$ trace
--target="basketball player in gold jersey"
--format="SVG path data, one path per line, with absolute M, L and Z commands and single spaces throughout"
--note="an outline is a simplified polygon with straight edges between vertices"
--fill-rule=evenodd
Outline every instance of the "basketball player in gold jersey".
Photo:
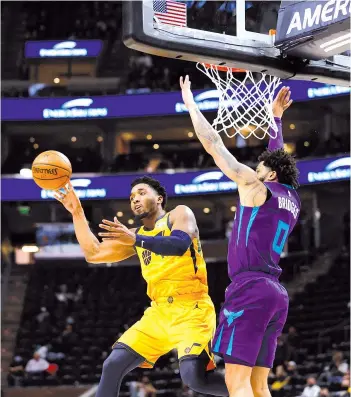
M 166 213 L 167 193 L 157 180 L 146 176 L 133 181 L 130 198 L 131 208 L 135 216 L 144 225 L 138 228 L 128 229 L 115 218 L 113 223 L 104 219 L 100 227 L 108 231 L 98 234 L 104 239 L 101 243 L 91 232 L 79 199 L 70 183 L 61 191 L 56 191 L 55 196 L 72 215 L 76 236 L 88 262 L 93 263 L 118 262 L 137 254 L 140 259 L 142 274 L 147 283 L 147 293 L 151 300 L 151 305 L 145 312 L 142 318 L 126 331 L 114 345 L 111 353 L 104 363 L 102 375 L 96 397 L 117 397 L 122 379 L 129 372 L 137 367 L 152 367 L 160 356 L 176 348 L 180 362 L 180 372 L 183 382 L 197 392 L 218 396 L 229 396 L 223 376 L 210 370 L 215 368 L 214 359 L 209 347 L 215 330 L 216 319 L 214 306 L 208 294 L 207 273 L 199 238 L 199 233 L 193 212 L 188 207 L 181 205 Z

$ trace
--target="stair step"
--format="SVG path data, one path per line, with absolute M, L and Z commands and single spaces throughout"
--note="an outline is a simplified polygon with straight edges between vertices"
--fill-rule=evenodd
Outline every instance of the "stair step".
M 10 350 L 13 346 L 13 341 L 9 342 L 11 341 L 2 341 L 1 348 L 2 352 L 5 348 L 5 350 Z
M 14 340 L 12 339 L 16 338 L 18 328 L 19 327 L 15 326 L 11 329 L 7 327 L 3 329 L 2 328 L 1 336 L 1 340 L 3 341 L 8 340 Z
M 7 332 L 17 332 L 17 328 L 18 328 L 17 326 L 13 324 L 9 324 L 5 325 L 5 322 L 2 322 L 2 326 L 1 331 L 2 333 L 6 331 Z
M 6 312 L 11 312 L 18 313 L 22 311 L 22 304 L 20 303 L 13 303 L 6 301 L 5 306 L 4 304 L 3 311 Z
M 2 359 L 8 359 L 12 360 L 13 355 L 13 351 L 12 351 L 13 349 L 8 350 L 4 348 L 1 348 L 1 355 Z
M 1 343 L 11 343 L 11 345 L 12 347 L 15 342 L 14 339 L 16 338 L 16 334 L 12 334 L 8 335 L 5 335 L 1 337 Z
M 17 314 L 13 313 L 8 313 L 4 312 L 2 315 L 2 325 L 6 324 L 7 322 L 11 324 L 18 323 L 20 318 L 21 317 Z
M 22 294 L 16 294 L 11 293 L 11 295 L 7 296 L 7 303 L 9 303 L 13 304 L 13 305 L 18 303 L 18 304 L 22 305 L 23 303 L 23 299 L 25 295 L 25 291 L 24 290 L 20 293 Z

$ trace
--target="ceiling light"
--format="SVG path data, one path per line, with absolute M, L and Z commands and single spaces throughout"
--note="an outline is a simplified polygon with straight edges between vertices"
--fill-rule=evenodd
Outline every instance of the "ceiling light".
M 98 136 L 97 139 L 98 142 L 102 142 L 103 141 L 103 137 L 102 136 Z
M 39 146 L 36 142 L 33 146 L 34 149 L 38 149 L 39 147 Z
M 72 142 L 76 142 L 77 140 L 78 139 L 74 136 L 72 136 L 71 139 Z
M 32 173 L 31 169 L 27 168 L 22 168 L 20 171 L 20 175 L 24 178 L 32 178 Z
M 35 141 L 35 138 L 33 137 L 32 137 L 28 140 L 32 143 L 36 142 Z
M 154 144 L 153 147 L 155 150 L 159 149 L 159 145 L 158 144 Z
M 230 212 L 235 212 L 236 210 L 236 206 L 231 206 L 230 210 L 232 211 Z
M 133 225 L 134 224 L 134 220 L 133 219 L 129 219 L 128 222 L 129 225 Z
M 206 207 L 204 209 L 203 207 L 203 212 L 207 214 L 210 213 L 210 209 Z
M 295 150 L 295 144 L 290 142 L 288 143 L 284 143 L 284 149 L 287 153 L 292 154 Z
M 34 245 L 25 245 L 23 246 L 22 247 L 22 251 L 28 253 L 35 253 L 39 251 L 39 250 L 38 246 Z
M 188 132 L 188 137 L 191 138 L 195 135 L 194 134 L 193 132 Z
M 117 214 L 118 217 L 123 217 L 123 212 L 122 211 L 118 211 Z
M 57 77 L 55 78 L 53 79 L 55 80 L 53 80 L 55 84 L 56 84 L 60 83 L 60 79 Z
M 146 139 L 148 140 L 152 140 L 152 135 L 151 134 L 147 134 Z
M 311 144 L 307 141 L 305 141 L 304 144 L 305 147 L 309 147 L 310 145 Z
M 289 127 L 292 131 L 293 130 L 296 128 L 295 123 L 294 125 L 293 123 L 289 125 Z
M 122 139 L 126 140 L 127 141 L 131 141 L 135 139 L 136 137 L 134 133 L 129 132 L 125 132 L 121 134 Z
M 349 47 L 350 45 L 350 39 L 348 39 L 331 46 L 324 49 L 325 52 L 330 52 L 336 49 L 341 48 L 348 45 Z
M 332 50 L 342 46 L 348 44 L 351 38 L 351 34 L 350 32 L 348 33 L 333 39 L 327 41 L 321 44 L 320 47 L 321 48 L 326 52 L 332 51 Z

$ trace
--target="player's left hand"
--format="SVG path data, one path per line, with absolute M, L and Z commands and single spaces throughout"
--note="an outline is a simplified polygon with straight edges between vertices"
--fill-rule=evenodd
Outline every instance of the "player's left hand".
M 275 98 L 272 105 L 274 118 L 275 117 L 277 117 L 281 118 L 285 110 L 289 108 L 293 101 L 293 100 L 290 99 L 291 92 L 289 87 L 282 87 Z
M 186 76 L 183 80 L 183 77 L 180 77 L 180 85 L 182 92 L 182 96 L 184 103 L 189 111 L 192 106 L 196 106 L 191 89 L 191 82 L 188 75 L 186 75 Z
M 122 223 L 118 221 L 117 217 L 114 217 L 114 222 L 107 220 L 103 219 L 101 224 L 99 224 L 99 227 L 108 231 L 109 232 L 100 232 L 99 235 L 103 241 L 112 240 L 118 240 L 121 244 L 133 246 L 136 240 L 136 236 L 134 232 L 126 227 Z

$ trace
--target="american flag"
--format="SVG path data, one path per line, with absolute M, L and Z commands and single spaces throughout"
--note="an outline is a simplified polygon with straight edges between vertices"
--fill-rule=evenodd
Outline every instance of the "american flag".
M 187 11 L 186 4 L 175 1 L 165 0 L 154 0 L 153 3 L 154 16 L 158 19 L 160 23 L 175 26 L 186 26 L 187 22 Z

